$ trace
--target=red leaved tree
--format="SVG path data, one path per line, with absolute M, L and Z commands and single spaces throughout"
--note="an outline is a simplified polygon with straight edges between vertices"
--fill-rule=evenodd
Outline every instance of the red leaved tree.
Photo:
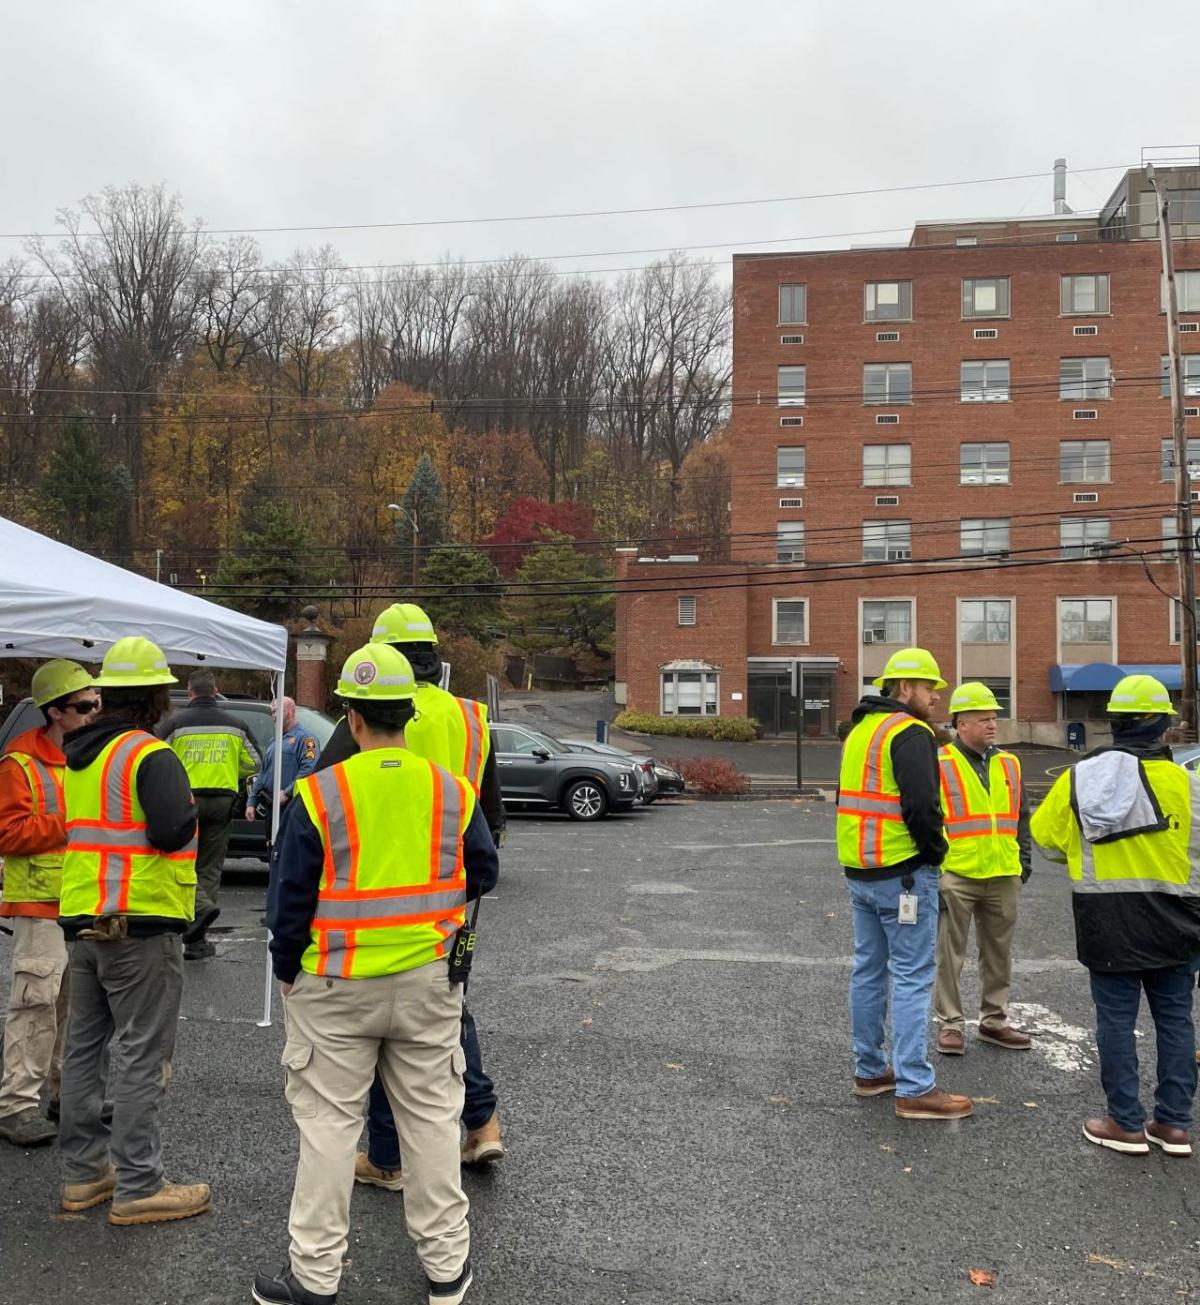
M 514 500 L 496 521 L 492 533 L 484 542 L 494 563 L 504 577 L 511 578 L 521 566 L 530 548 L 555 536 L 586 540 L 594 535 L 594 512 L 587 504 L 567 500 L 551 503 L 529 497 L 522 497 Z

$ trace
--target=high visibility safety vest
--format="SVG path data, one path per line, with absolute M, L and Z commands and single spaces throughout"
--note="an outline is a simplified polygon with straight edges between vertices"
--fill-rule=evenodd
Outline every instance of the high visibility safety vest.
M 114 915 L 149 916 L 192 921 L 196 886 L 196 837 L 181 851 L 165 853 L 149 843 L 146 833 L 146 814 L 137 793 L 137 776 L 144 759 L 154 751 L 169 750 L 168 745 L 141 730 L 132 729 L 115 737 L 86 768 L 75 770 L 67 767 L 64 784 L 67 814 L 68 847 L 63 865 L 60 910 L 61 917 Z
M 486 707 L 475 700 L 459 698 L 435 685 L 418 682 L 414 704 L 418 716 L 405 729 L 406 747 L 417 754 L 468 780 L 477 796 L 480 792 L 484 770 L 491 748 Z
M 302 956 L 301 967 L 310 974 L 354 979 L 374 977 L 415 968 L 446 956 L 448 942 L 465 920 L 466 881 L 461 840 L 475 807 L 475 796 L 468 782 L 404 748 L 381 748 L 359 753 L 340 763 L 296 782 L 295 790 L 320 836 L 326 857 L 310 944 Z
M 24 855 L 4 854 L 3 902 L 8 905 L 37 903 L 57 906 L 59 897 L 62 867 L 65 847 Z M 65 809 L 63 786 L 63 766 L 49 764 L 36 756 L 14 749 L 4 754 L 21 768 L 29 785 L 33 816 L 62 815 Z
M 1018 759 L 1010 753 L 995 750 L 989 760 L 989 787 L 985 788 L 971 763 L 955 748 L 946 745 L 939 750 L 944 830 L 949 849 L 941 869 L 968 878 L 986 878 L 1020 875 L 1022 871 L 1017 836 L 1021 797 L 1021 774 Z
M 907 713 L 877 713 L 866 715 L 853 727 L 843 746 L 837 816 L 837 843 L 840 864 L 857 869 L 881 869 L 917 857 L 918 849 L 902 818 L 900 791 L 892 771 L 891 742 L 905 729 L 918 728 L 933 733 L 929 725 Z
M 1031 835 L 1051 860 L 1066 862 L 1073 894 L 1152 892 L 1191 897 L 1200 896 L 1200 882 L 1192 880 L 1192 867 L 1198 856 L 1190 846 L 1193 835 L 1193 802 L 1200 806 L 1193 792 L 1200 782 L 1174 761 L 1150 759 L 1143 761 L 1145 777 L 1167 822 L 1167 828 L 1094 843 L 1084 839 L 1074 804 L 1074 768 L 1060 776 L 1031 818 Z
M 248 733 L 239 727 L 208 723 L 187 724 L 185 710 L 181 721 L 170 733 L 166 741 L 182 762 L 193 790 L 239 792 L 244 781 L 261 769 L 258 755 L 248 743 Z

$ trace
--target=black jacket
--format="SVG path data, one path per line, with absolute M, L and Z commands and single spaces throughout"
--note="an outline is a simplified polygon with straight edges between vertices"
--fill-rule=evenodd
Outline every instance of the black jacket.
M 137 796 L 146 814 L 146 836 L 149 843 L 163 852 L 177 852 L 187 846 L 196 832 L 195 806 L 186 771 L 176 755 L 168 748 L 156 750 L 143 758 L 136 776 Z M 88 767 L 116 736 L 139 728 L 125 715 L 103 715 L 97 721 L 67 735 L 64 748 L 68 769 L 78 771 Z M 182 932 L 189 921 L 165 917 L 129 916 L 129 933 L 134 936 L 146 936 L 166 932 Z M 60 917 L 60 923 L 69 941 L 95 921 L 92 916 Z
M 902 818 L 918 849 L 916 857 L 887 867 L 865 869 L 853 867 L 843 867 L 848 878 L 864 880 L 883 880 L 900 877 L 920 867 L 939 867 L 947 852 L 940 796 L 940 778 L 937 741 L 929 730 L 907 728 L 893 737 L 889 746 L 894 776 L 900 791 Z M 893 699 L 880 695 L 865 695 L 852 714 L 852 722 L 856 725 L 867 715 L 881 713 L 906 713 L 908 708 Z

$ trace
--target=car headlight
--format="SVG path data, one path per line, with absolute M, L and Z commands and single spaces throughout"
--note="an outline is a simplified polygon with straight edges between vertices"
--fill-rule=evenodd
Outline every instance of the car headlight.
M 634 779 L 632 770 L 622 770 L 618 772 L 618 779 L 620 787 L 624 790 L 630 790 L 633 786 Z

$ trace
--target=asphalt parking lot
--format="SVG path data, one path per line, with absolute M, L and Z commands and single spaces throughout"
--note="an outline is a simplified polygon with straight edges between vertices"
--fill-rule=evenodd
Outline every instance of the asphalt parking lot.
M 477 1283 L 468 1300 L 503 1305 L 894 1301 L 1009 1302 L 1013 1305 L 1181 1301 L 1200 1292 L 1195 1161 L 1119 1157 L 1084 1144 L 1079 1123 L 1101 1106 L 1085 976 L 1075 961 L 1065 874 L 1041 862 L 1023 895 L 1014 1014 L 1038 1033 L 1033 1051 L 1017 1054 L 971 1043 L 968 1056 L 944 1066 L 942 1084 L 977 1097 L 975 1117 L 952 1125 L 896 1121 L 890 1101 L 852 1098 L 845 998 L 851 931 L 842 878 L 833 861 L 833 809 L 817 802 L 667 804 L 587 827 L 549 816 L 513 819 L 499 889 L 484 905 L 472 995 L 487 1064 L 498 1085 L 509 1158 L 490 1175 L 468 1175 Z M 282 1093 L 282 1027 L 257 1028 L 263 993 L 262 882 L 239 874 L 226 890 L 217 959 L 189 966 L 174 1078 L 163 1116 L 170 1177 L 213 1183 L 213 1213 L 178 1225 L 110 1229 L 102 1211 L 58 1216 L 55 1151 L 0 1152 L 0 1302 L 13 1305 L 247 1302 L 255 1265 L 283 1262 L 296 1140 Z M 358 1188 L 341 1303 L 367 1305 L 423 1300 L 416 1258 L 402 1226 L 402 1197 Z M 0 938 L 0 1000 L 6 999 L 9 941 Z M 972 1268 L 997 1275 L 993 1289 L 972 1285 Z

